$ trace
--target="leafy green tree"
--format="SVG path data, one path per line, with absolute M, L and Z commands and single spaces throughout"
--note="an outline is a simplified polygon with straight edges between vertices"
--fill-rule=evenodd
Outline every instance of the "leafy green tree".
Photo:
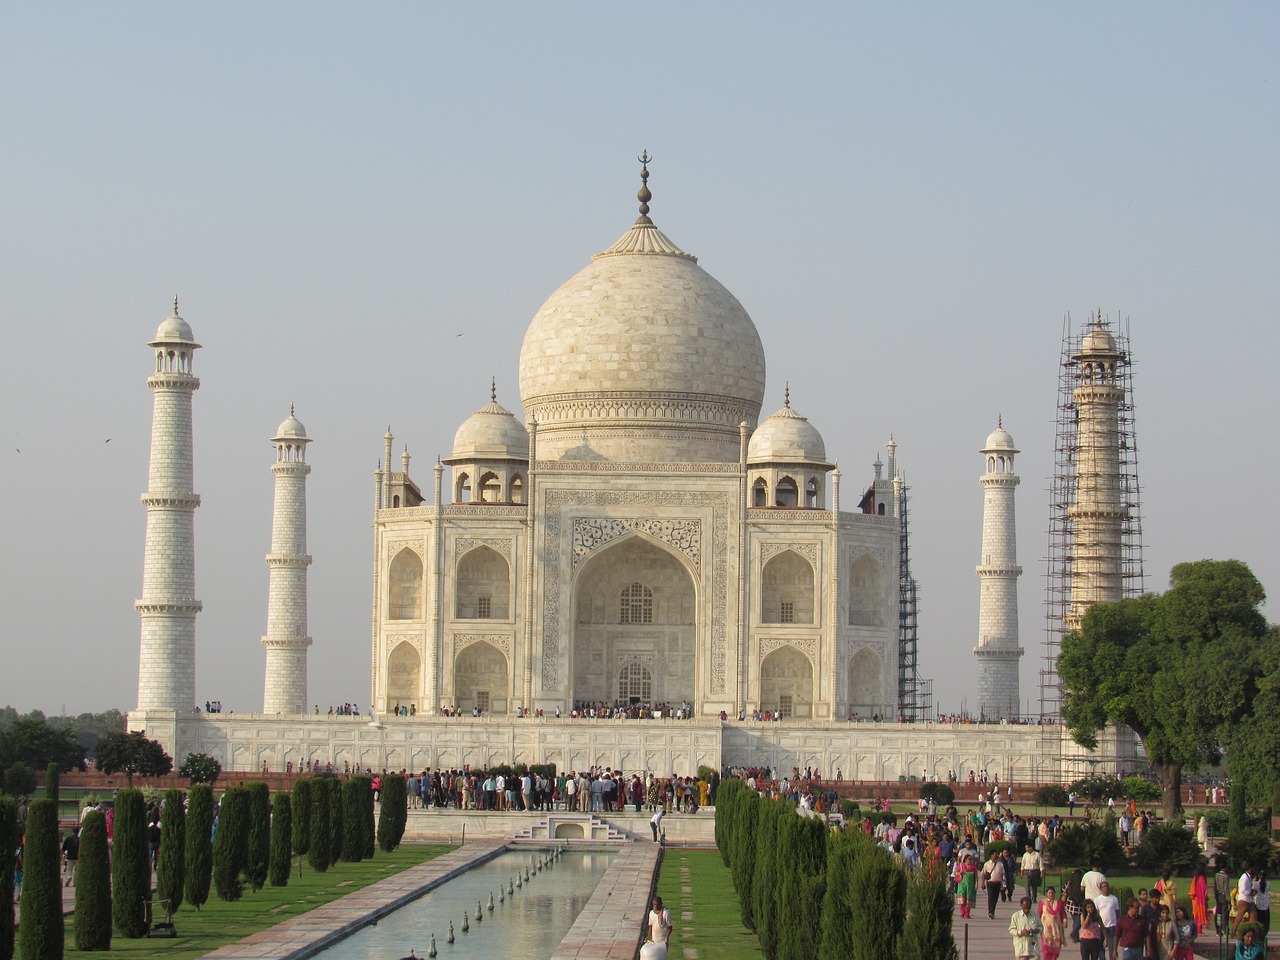
M 927 782 L 921 785 L 919 794 L 921 799 L 934 801 L 941 809 L 955 802 L 955 790 L 948 784 L 940 782 Z
M 297 780 L 293 785 L 291 809 L 292 815 L 292 853 L 303 855 L 308 852 L 310 842 L 312 809 L 313 809 L 312 795 L 313 780 L 305 777 Z
M 292 857 L 291 853 L 292 829 L 291 798 L 288 793 L 280 792 L 274 797 L 271 830 L 271 850 L 269 872 L 269 883 L 273 886 L 286 886 L 291 871 Z
M 207 901 L 212 878 L 212 839 L 214 820 L 214 804 L 212 790 L 208 785 L 200 784 L 192 787 L 188 794 L 189 800 L 186 821 L 186 837 L 184 846 L 185 864 L 185 901 L 199 909 Z
M 24 858 L 24 873 L 20 909 L 22 921 L 18 931 L 17 949 L 24 960 L 63 960 L 65 933 L 63 915 L 60 853 L 56 804 L 51 799 L 41 798 L 31 801 L 25 827 Z
M 1039 806 L 1066 806 L 1069 801 L 1068 791 L 1062 785 L 1050 784 L 1038 788 L 1034 796 L 1034 802 Z
M 378 815 L 377 836 L 378 846 L 385 852 L 390 852 L 398 846 L 403 836 L 407 820 L 407 790 L 405 778 L 398 774 L 390 774 L 383 778 L 381 793 L 381 803 Z
M 36 791 L 36 778 L 34 770 L 24 761 L 14 761 L 4 772 L 4 787 L 6 792 L 14 797 L 31 796 Z
M 1124 778 L 1122 782 L 1123 796 L 1139 804 L 1148 804 L 1162 800 L 1161 788 L 1144 777 L 1135 775 Z
M 253 891 L 260 890 L 267 880 L 270 861 L 271 812 L 269 786 L 264 782 L 254 781 L 246 784 L 248 824 L 248 838 L 246 854 L 245 873 Z
M 34 710 L 32 713 L 13 720 L 0 729 L 0 769 L 7 769 L 15 763 L 22 762 L 32 770 L 44 768 L 50 763 L 56 763 L 61 772 L 86 769 L 85 751 L 68 729 L 48 722 L 42 713 Z
M 161 842 L 156 875 L 156 899 L 162 901 L 168 901 L 168 910 L 171 915 L 182 905 L 186 870 L 185 865 L 186 819 L 182 791 L 175 788 L 166 791 L 161 814 Z
M 208 754 L 202 753 L 189 753 L 178 770 L 180 776 L 188 778 L 192 784 L 201 783 L 214 784 L 222 772 L 220 761 Z
M 0 793 L 0 905 L 12 905 L 14 898 L 14 870 L 13 853 L 17 845 L 17 826 L 15 805 L 12 799 Z M 0 909 L 0 960 L 12 960 L 14 953 L 15 936 L 14 913 L 12 909 Z
M 112 936 L 112 900 L 105 816 L 98 810 L 86 814 L 81 831 L 75 895 L 74 930 L 76 949 L 82 951 L 110 950 Z
M 1191 876 L 1196 867 L 1205 863 L 1205 858 L 1193 833 L 1185 827 L 1181 821 L 1174 822 L 1152 823 L 1142 835 L 1141 842 L 1137 849 L 1135 858 L 1138 866 L 1146 873 L 1157 874 L 1167 866 L 1184 875 Z
M 1061 827 L 1055 834 L 1047 849 L 1048 858 L 1055 864 L 1070 865 L 1099 866 L 1105 871 L 1125 864 L 1126 858 L 1114 828 L 1090 822 L 1083 822 Z
M 213 846 L 213 878 L 216 891 L 220 899 L 230 902 L 238 901 L 243 895 L 243 874 L 247 850 L 249 829 L 248 796 L 242 788 L 231 787 L 224 792 L 219 807 Z
M 112 855 L 112 913 L 115 926 L 124 937 L 132 939 L 143 937 L 148 930 L 147 907 L 151 899 L 149 851 L 148 847 L 145 803 L 142 791 L 130 788 L 117 791 L 114 807 L 114 831 Z
M 1247 803 L 1247 791 L 1244 782 L 1232 783 L 1229 789 L 1229 809 L 1228 834 L 1237 833 L 1246 826 L 1248 814 Z
M 1243 562 L 1205 560 L 1174 566 L 1168 592 L 1093 606 L 1079 628 L 1064 638 L 1057 667 L 1064 691 L 1062 716 L 1074 739 L 1083 746 L 1096 748 L 1100 731 L 1109 723 L 1127 724 L 1142 740 L 1148 760 L 1162 787 L 1165 819 L 1175 818 L 1180 808 L 1182 771 L 1219 761 L 1222 749 L 1250 713 L 1262 679 L 1274 668 L 1275 656 L 1267 641 L 1272 632 L 1258 608 L 1266 597 L 1261 585 Z
M 311 796 L 310 837 L 308 845 L 308 861 L 313 869 L 319 872 L 326 872 L 331 863 L 331 795 L 328 786 L 329 780 L 318 778 L 311 781 Z
M 127 733 L 108 733 L 99 740 L 95 750 L 98 768 L 108 774 L 122 772 L 126 774 L 128 784 L 132 786 L 133 777 L 137 775 L 146 777 L 161 776 L 172 772 L 172 760 L 157 741 L 147 739 L 142 731 Z
M 923 859 L 916 869 L 909 872 L 907 880 L 906 918 L 898 942 L 898 960 L 957 960 L 958 952 L 952 931 L 954 900 L 949 891 L 949 882 L 945 863 L 932 856 Z

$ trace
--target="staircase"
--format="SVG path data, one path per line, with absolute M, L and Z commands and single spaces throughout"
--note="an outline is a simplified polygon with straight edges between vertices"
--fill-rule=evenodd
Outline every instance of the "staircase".
M 550 841 L 572 841 L 622 843 L 631 842 L 634 838 L 605 821 L 589 813 L 569 812 L 554 812 L 515 833 L 511 841 L 516 844 L 525 843 L 544 844 Z

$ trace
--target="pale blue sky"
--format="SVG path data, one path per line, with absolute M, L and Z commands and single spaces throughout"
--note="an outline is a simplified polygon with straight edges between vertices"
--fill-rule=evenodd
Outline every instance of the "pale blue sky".
M 53 712 L 134 705 L 147 458 L 151 337 L 175 292 L 201 343 L 195 403 L 199 618 L 197 693 L 239 711 L 260 709 L 273 454 L 267 440 L 293 401 L 311 436 L 311 689 L 314 702 L 368 701 L 372 475 L 388 420 L 425 486 L 460 421 L 486 401 L 491 374 L 504 404 L 518 410 L 516 374 L 522 332 L 542 301 L 635 218 L 636 153 L 651 150 L 654 221 L 742 300 L 759 327 L 770 365 L 765 416 L 781 405 L 784 380 L 856 489 L 892 430 L 913 494 L 913 560 L 921 588 L 921 664 L 945 710 L 974 692 L 982 442 L 1000 414 L 1019 445 L 1023 697 L 1034 705 L 1043 631 L 1043 563 L 1061 322 L 1096 309 L 1132 324 L 1149 582 L 1161 589 L 1174 562 L 1208 557 L 1244 559 L 1272 592 L 1280 588 L 1271 493 L 1280 465 L 1275 425 L 1280 171 L 1280 7 L 1263 3 L 757 5 L 753 4 L 8 4 L 0 10 L 0 166 L 5 206 L 0 259 L 4 650 L 0 702 Z

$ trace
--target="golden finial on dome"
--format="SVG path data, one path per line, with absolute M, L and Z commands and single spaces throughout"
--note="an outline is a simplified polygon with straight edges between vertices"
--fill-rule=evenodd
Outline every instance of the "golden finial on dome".
M 491 377 L 491 402 L 496 403 L 496 377 Z
M 652 221 L 648 218 L 649 209 L 649 202 L 653 197 L 647 185 L 649 174 L 647 165 L 653 158 L 648 154 L 646 148 L 638 158 L 642 165 L 641 175 L 642 185 L 637 194 L 637 198 L 640 202 L 638 223 L 648 224 Z
M 784 391 L 784 407 L 790 408 L 790 400 L 789 381 L 786 381 Z
M 179 313 L 179 308 L 178 297 L 175 293 L 173 300 L 173 312 L 172 316 L 176 318 L 180 316 Z

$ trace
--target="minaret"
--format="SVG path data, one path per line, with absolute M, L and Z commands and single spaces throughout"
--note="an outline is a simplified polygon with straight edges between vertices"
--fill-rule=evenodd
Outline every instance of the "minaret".
M 281 423 L 272 441 L 276 447 L 276 461 L 271 468 L 275 485 L 271 551 L 266 558 L 269 570 L 267 633 L 262 639 L 266 652 L 264 714 L 303 714 L 307 708 L 307 651 L 313 640 L 308 634 L 307 591 L 307 568 L 313 559 L 306 553 L 306 478 L 312 469 L 305 461 L 305 450 L 309 441 L 302 423 L 295 418 L 292 404 L 289 417 Z
M 1074 493 L 1068 512 L 1074 530 L 1070 601 L 1065 621 L 1068 630 L 1078 627 L 1087 609 L 1095 603 L 1119 601 L 1123 596 L 1122 557 L 1122 529 L 1126 514 L 1122 501 L 1120 450 L 1120 410 L 1125 394 L 1117 373 L 1126 360 L 1099 313 L 1095 314 L 1081 340 L 1080 352 L 1073 358 L 1078 368 L 1078 384 L 1073 391 L 1077 432 Z
M 192 393 L 201 385 L 192 372 L 193 354 L 201 346 L 194 341 L 191 328 L 179 315 L 176 297 L 172 314 L 162 322 L 151 345 L 155 354 L 155 371 L 146 381 L 153 394 L 153 419 L 148 488 L 141 500 L 147 511 L 142 596 L 135 604 L 141 618 L 138 709 L 190 711 L 195 707 L 195 621 L 203 605 L 194 597 L 194 512 L 201 499 L 193 491 Z
M 976 569 L 980 582 L 979 637 L 974 652 L 979 664 L 977 713 L 983 719 L 1016 718 L 1019 714 L 1019 660 L 1024 651 L 1019 645 L 1017 581 L 1023 569 L 1017 565 L 1015 527 L 1015 490 L 1020 481 L 1014 470 L 1014 457 L 1018 452 L 1011 437 L 1003 428 L 1001 420 L 982 450 L 987 465 L 981 481 L 984 493 L 982 557 Z

